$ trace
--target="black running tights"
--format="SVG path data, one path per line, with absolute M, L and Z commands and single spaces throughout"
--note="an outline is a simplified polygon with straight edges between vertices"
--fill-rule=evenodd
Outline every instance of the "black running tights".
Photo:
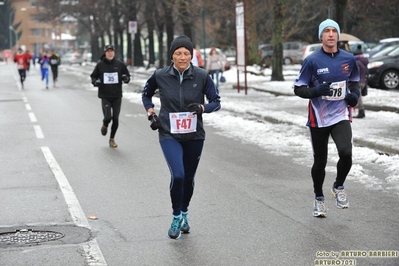
M 352 130 L 350 122 L 351 121 L 345 120 L 331 126 L 322 128 L 310 128 L 311 140 L 313 149 L 314 161 L 311 171 L 313 181 L 315 196 L 323 196 L 323 185 L 325 177 L 325 168 L 327 163 L 328 151 L 328 144 L 330 134 L 335 144 L 338 152 L 339 158 L 337 166 L 336 186 L 342 186 L 344 183 L 352 165 Z
M 101 102 L 102 102 L 102 108 L 104 117 L 103 122 L 104 125 L 108 127 L 108 126 L 112 119 L 112 125 L 111 129 L 110 138 L 114 138 L 119 125 L 119 116 L 121 108 L 122 98 L 109 99 L 105 99 L 103 98 Z
M 26 70 L 24 69 L 18 69 L 18 70 L 20 77 L 21 84 L 23 84 L 24 81 L 26 77 Z

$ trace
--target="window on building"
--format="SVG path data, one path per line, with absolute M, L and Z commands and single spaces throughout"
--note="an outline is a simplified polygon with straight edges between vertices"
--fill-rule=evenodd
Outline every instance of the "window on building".
M 32 30 L 32 35 L 35 36 L 40 36 L 40 29 L 35 28 L 33 29 Z

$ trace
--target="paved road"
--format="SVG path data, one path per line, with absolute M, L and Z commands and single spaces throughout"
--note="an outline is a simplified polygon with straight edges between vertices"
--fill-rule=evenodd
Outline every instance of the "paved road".
M 348 210 L 335 209 L 332 198 L 327 200 L 328 219 L 312 218 L 312 192 L 308 166 L 295 163 L 297 154 L 279 156 L 254 144 L 223 136 L 217 127 L 208 126 L 204 152 L 197 176 L 196 190 L 190 210 L 192 232 L 177 241 L 168 239 L 166 235 L 171 216 L 168 192 L 169 174 L 158 144 L 157 135 L 149 129 L 142 106 L 127 99 L 123 102 L 120 128 L 117 135 L 118 149 L 109 149 L 107 139 L 100 135 L 101 117 L 100 103 L 86 75 L 62 71 L 59 87 L 46 90 L 36 70 L 29 73 L 25 91 L 18 90 L 15 69 L 0 64 L 0 110 L 3 146 L 0 155 L 1 168 L 0 179 L 0 233 L 0 239 L 5 239 L 4 234 L 23 229 L 39 232 L 56 232 L 64 235 L 61 239 L 35 244 L 20 244 L 10 241 L 0 242 L 0 265 L 39 265 L 48 266 L 113 265 L 117 266 L 146 265 L 313 265 L 317 262 L 327 263 L 338 252 L 345 251 L 344 263 L 360 265 L 398 265 L 399 230 L 398 225 L 399 212 L 398 195 L 393 192 L 371 189 L 354 181 L 348 180 L 351 206 Z M 372 251 L 394 251 L 390 253 L 368 253 Z M 329 173 L 326 183 L 334 179 Z M 371 257 L 375 254 L 392 257 Z

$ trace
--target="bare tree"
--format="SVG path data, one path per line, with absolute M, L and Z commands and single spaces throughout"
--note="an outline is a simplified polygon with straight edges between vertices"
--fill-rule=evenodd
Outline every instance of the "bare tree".
M 167 38 L 167 51 L 171 50 L 170 49 L 171 43 L 173 41 L 174 37 L 174 26 L 175 24 L 173 18 L 173 11 L 175 0 L 167 1 L 169 0 L 162 0 L 162 5 L 164 10 L 165 26 Z M 170 60 L 169 55 L 167 56 L 168 60 Z
M 103 54 L 103 46 L 107 42 L 113 42 L 118 48 L 118 58 L 127 54 L 129 59 L 132 54 L 132 39 L 128 31 L 128 21 L 138 21 L 139 27 L 134 39 L 134 65 L 143 65 L 143 55 L 140 38 L 148 38 L 149 63 L 152 64 L 155 59 L 155 50 L 158 50 L 159 67 L 169 63 L 168 52 L 172 41 L 176 32 L 185 34 L 192 38 L 193 42 L 202 46 L 216 46 L 223 49 L 235 45 L 235 1 L 231 0 L 149 0 L 145 1 L 131 0 L 88 0 L 70 1 L 36 0 L 40 13 L 38 18 L 44 21 L 52 21 L 70 16 L 75 17 L 84 33 L 89 33 L 93 59 Z M 260 60 L 257 51 L 259 43 L 276 43 L 276 64 L 273 69 L 278 72 L 282 58 L 279 57 L 280 42 L 295 40 L 317 42 L 318 24 L 329 15 L 340 24 L 342 30 L 355 35 L 365 41 L 377 41 L 382 38 L 399 36 L 399 27 L 395 25 L 399 12 L 399 1 L 395 0 L 376 1 L 372 0 L 263 0 L 259 1 L 247 0 L 248 52 L 248 63 L 253 64 Z M 157 33 L 158 47 L 154 48 L 156 41 L 152 33 L 155 29 Z M 123 50 L 124 37 L 127 38 L 127 52 Z M 148 31 L 149 35 L 141 36 L 141 30 Z M 79 39 L 88 34 L 77 34 Z M 166 41 L 163 40 L 166 33 Z
M 349 0 L 334 0 L 335 10 L 335 21 L 340 25 L 341 31 L 342 32 L 347 32 L 346 19 L 345 13 L 348 1 Z
M 178 19 L 180 23 L 182 26 L 184 35 L 188 36 L 191 40 L 192 38 L 192 25 L 193 23 L 190 10 L 192 8 L 191 3 L 191 1 L 187 0 L 178 0 Z
M 154 0 L 147 0 L 144 14 L 146 23 L 147 24 L 148 38 L 149 42 L 148 43 L 148 50 L 149 54 L 148 63 L 148 67 L 155 64 L 154 39 L 155 22 L 156 20 L 155 13 L 156 1 Z
M 284 81 L 284 77 L 282 73 L 283 57 L 283 45 L 284 23 L 285 15 L 287 7 L 287 0 L 275 0 L 273 9 L 274 13 L 273 28 L 273 47 L 274 49 L 272 59 L 272 68 L 271 81 Z

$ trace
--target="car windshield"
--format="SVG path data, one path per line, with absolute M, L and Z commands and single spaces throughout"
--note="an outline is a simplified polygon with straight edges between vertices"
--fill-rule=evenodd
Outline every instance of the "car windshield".
M 372 56 L 372 58 L 386 55 L 394 49 L 398 47 L 396 46 L 391 46 L 384 48 L 380 51 L 376 53 Z
M 271 46 L 263 46 L 261 49 L 265 51 L 268 51 L 273 50 L 273 47 Z
M 315 51 L 320 49 L 322 45 L 323 44 L 320 44 L 316 45 L 310 46 L 309 51 Z
M 387 56 L 391 56 L 394 57 L 399 55 L 399 47 L 397 47 L 391 51 L 387 54 Z
M 385 43 L 381 43 L 377 45 L 372 48 L 371 51 L 378 51 L 382 49 L 380 48 L 382 48 L 387 45 Z

